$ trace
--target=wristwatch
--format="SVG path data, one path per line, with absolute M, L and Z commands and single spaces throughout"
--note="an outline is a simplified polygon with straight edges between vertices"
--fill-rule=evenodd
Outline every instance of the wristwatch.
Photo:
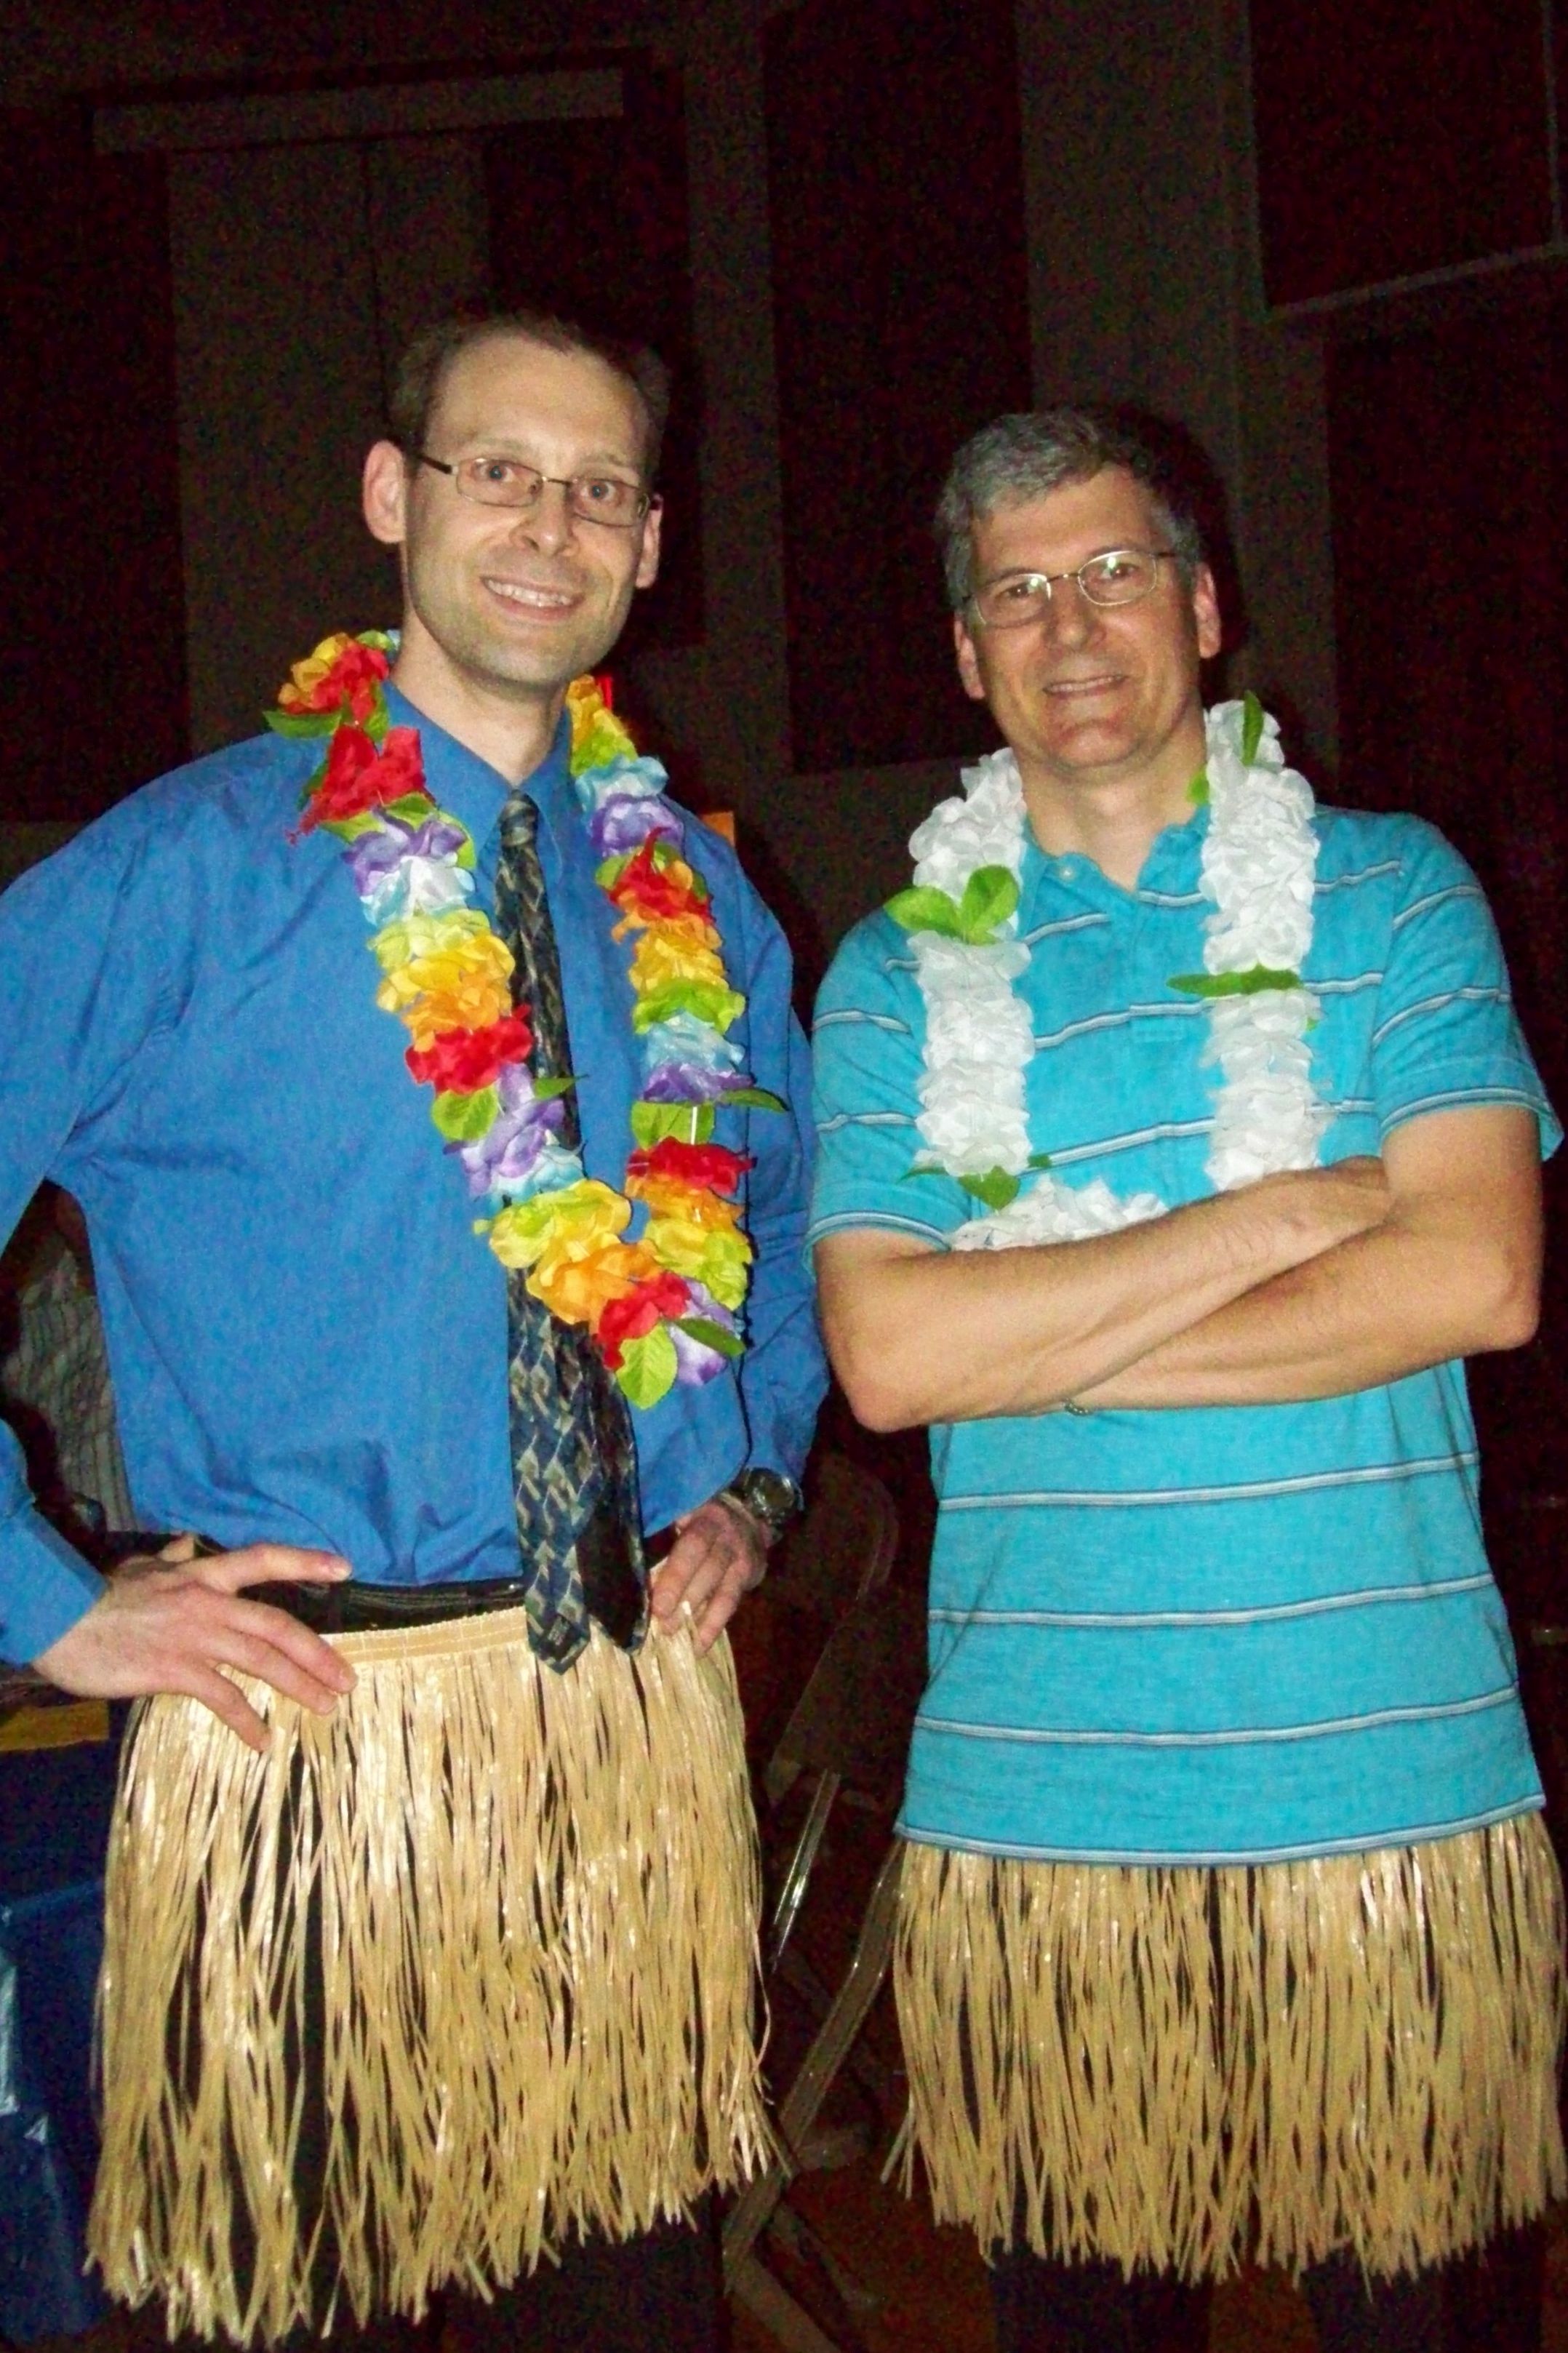
M 721 1491 L 721 1497 L 737 1504 L 763 1527 L 770 1544 L 777 1538 L 802 1510 L 805 1500 L 799 1484 L 785 1474 L 771 1469 L 757 1467 L 744 1469 Z

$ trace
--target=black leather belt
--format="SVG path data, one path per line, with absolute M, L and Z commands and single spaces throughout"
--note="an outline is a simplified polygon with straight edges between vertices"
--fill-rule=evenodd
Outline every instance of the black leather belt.
M 521 1577 L 429 1584 L 376 1584 L 353 1577 L 337 1582 L 270 1581 L 242 1588 L 244 1598 L 280 1609 L 319 1632 L 333 1634 L 394 1629 L 524 1607 L 529 1583 Z M 626 1610 L 617 1610 L 616 1624 L 604 1621 L 610 1637 L 625 1645 L 632 1638 L 642 1605 L 639 1588 L 628 1623 Z M 644 1539 L 644 1555 L 650 1569 L 668 1553 L 678 1531 L 667 1527 Z M 596 1598 L 589 1587 L 590 1607 Z

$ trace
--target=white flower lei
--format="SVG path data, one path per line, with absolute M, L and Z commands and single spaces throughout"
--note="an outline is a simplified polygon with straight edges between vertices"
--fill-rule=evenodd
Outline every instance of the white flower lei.
M 1004 749 L 963 772 L 963 795 L 943 800 L 911 837 L 916 888 L 890 904 L 910 933 L 927 1015 L 919 1129 L 925 1146 L 915 1171 L 943 1169 L 992 1206 L 949 1237 L 955 1249 L 999 1248 L 1087 1238 L 1164 1214 L 1168 1205 L 1151 1191 L 1119 1198 L 1100 1177 L 1075 1188 L 1050 1173 L 1030 1151 L 1025 1101 L 1025 1075 L 1034 1050 L 1029 1010 L 1014 986 L 1029 965 L 1029 950 L 1017 935 L 1016 892 L 1026 839 L 1026 810 L 1016 759 Z M 1216 705 L 1207 715 L 1205 776 L 1211 818 L 1202 854 L 1201 888 L 1215 907 L 1205 923 L 1204 975 L 1175 976 L 1175 985 L 1210 999 L 1210 1037 L 1204 1059 L 1221 1071 L 1205 1173 L 1218 1190 L 1229 1190 L 1273 1172 L 1312 1166 L 1330 1115 L 1313 1093 L 1306 1034 L 1319 1007 L 1299 976 L 1311 940 L 1317 840 L 1310 786 L 1285 764 L 1277 724 L 1250 697 Z M 993 923 L 988 915 L 999 868 L 1013 881 L 1011 905 Z

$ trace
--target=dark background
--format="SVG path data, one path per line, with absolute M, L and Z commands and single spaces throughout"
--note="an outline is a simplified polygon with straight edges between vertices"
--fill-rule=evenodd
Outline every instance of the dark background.
M 1431 816 L 1475 862 L 1500 917 L 1528 1030 L 1554 1096 L 1568 1104 L 1563 491 L 1568 406 L 1568 272 L 1557 146 L 1568 34 L 1531 0 L 1174 0 L 1155 13 L 1123 0 L 702 0 L 380 10 L 75 1 L 46 15 L 0 0 L 0 311 L 9 521 L 0 635 L 5 751 L 0 820 L 48 827 L 85 819 L 192 748 L 195 579 L 183 507 L 169 158 L 97 151 L 93 123 L 105 104 L 612 64 L 625 76 L 620 120 L 530 123 L 480 135 L 488 290 L 580 311 L 659 343 L 678 372 L 669 458 L 670 564 L 624 656 L 627 689 L 694 798 L 740 810 L 746 857 L 779 902 L 809 978 L 852 916 L 900 881 L 901 837 L 986 728 L 953 685 L 926 519 L 952 447 L 1000 409 L 1060 395 L 1132 399 L 1178 416 L 1205 439 L 1231 491 L 1240 625 L 1224 683 L 1258 685 L 1326 797 Z M 1564 1251 L 1555 1246 L 1548 1323 L 1537 1347 L 1480 1377 L 1502 1485 L 1539 1497 L 1559 1486 Z M 324 612 L 305 543 L 235 712 L 268 701 L 283 662 L 355 614 Z M 310 212 L 318 150 L 300 149 L 289 201 Z M 338 294 L 330 272 L 298 296 L 319 323 Z M 378 426 L 369 401 L 343 429 L 366 439 Z

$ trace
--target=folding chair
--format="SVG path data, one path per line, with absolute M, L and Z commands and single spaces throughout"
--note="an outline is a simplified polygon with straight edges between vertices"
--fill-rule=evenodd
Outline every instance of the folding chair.
M 896 1911 L 899 1848 L 890 1837 L 845 1976 L 831 1994 L 787 1948 L 835 1803 L 847 1788 L 891 1815 L 900 1788 L 910 1727 L 924 1679 L 924 1611 L 921 1598 L 888 1583 L 897 1543 L 897 1514 L 884 1486 L 841 1458 L 828 1458 L 792 1566 L 804 1590 L 839 1603 L 837 1618 L 767 1767 L 763 1785 L 771 1812 L 805 1772 L 816 1776 L 806 1814 L 782 1873 L 768 1928 L 770 1980 L 786 1979 L 821 2017 L 817 2031 L 779 2108 L 777 2124 L 788 2158 L 750 2185 L 728 2217 L 723 2236 L 727 2286 L 791 2353 L 837 2353 L 831 2341 L 763 2266 L 753 2249 L 780 2206 L 791 2168 L 810 2168 L 812 2128 L 836 2077 L 850 2057 L 890 1960 Z M 875 2092 L 887 2097 L 887 2070 L 862 2066 Z

